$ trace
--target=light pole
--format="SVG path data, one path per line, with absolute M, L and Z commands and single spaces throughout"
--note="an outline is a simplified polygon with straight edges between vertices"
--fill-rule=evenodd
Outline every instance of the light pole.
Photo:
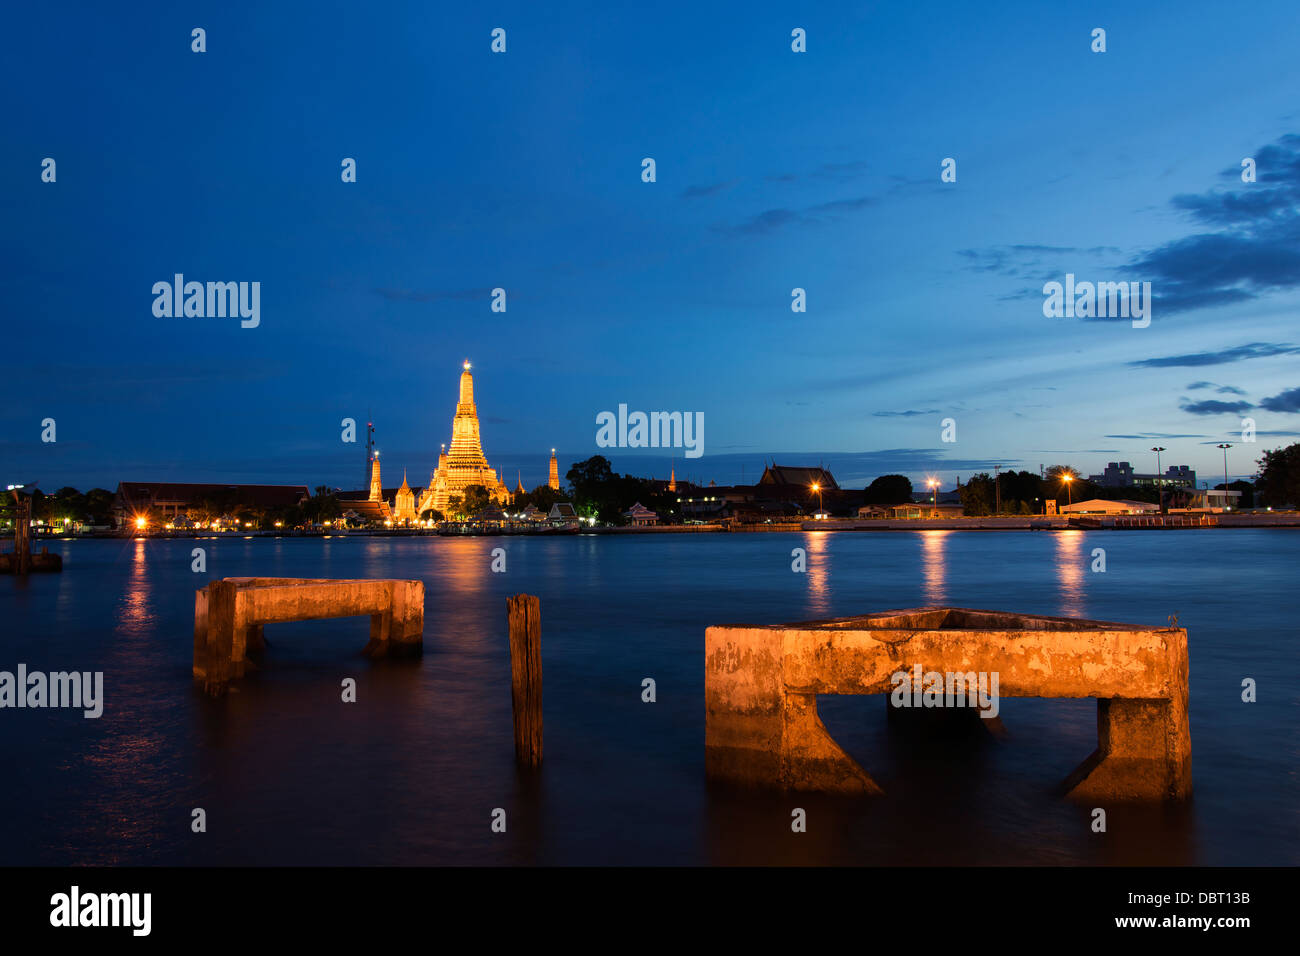
M 1062 479 L 1067 488 L 1067 505 L 1072 505 L 1072 485 L 1073 475 L 1067 472 L 1063 475 Z
M 1162 477 L 1160 459 L 1160 453 L 1167 449 L 1162 446 L 1154 446 L 1150 449 L 1157 453 L 1157 487 L 1160 512 L 1164 514 L 1164 505 L 1162 485 Z
M 937 517 L 937 490 L 939 482 L 935 479 L 929 479 L 928 484 L 932 491 L 933 497 L 933 516 Z
M 1229 443 L 1222 443 L 1215 446 L 1223 450 L 1224 464 L 1224 473 L 1225 477 L 1224 484 L 1224 510 L 1227 512 L 1229 499 L 1228 493 L 1228 469 L 1226 453 L 1227 450 L 1233 446 Z
M 819 483 L 815 483 L 811 486 L 813 491 L 817 492 L 819 496 L 819 513 L 824 511 L 822 504 L 822 490 Z

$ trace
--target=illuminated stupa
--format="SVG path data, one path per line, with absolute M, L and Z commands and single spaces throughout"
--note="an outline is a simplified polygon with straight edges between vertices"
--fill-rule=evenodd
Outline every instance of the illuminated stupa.
M 459 386 L 459 399 L 452 425 L 452 438 L 450 450 L 444 445 L 439 457 L 438 467 L 432 476 L 429 487 L 421 495 L 418 514 L 433 509 L 446 515 L 450 498 L 454 496 L 463 497 L 465 488 L 472 485 L 481 485 L 487 490 L 489 498 L 501 504 L 509 504 L 512 496 L 506 485 L 498 479 L 495 470 L 489 467 L 481 446 L 479 423 L 473 393 L 473 382 L 470 362 L 465 360 Z
M 392 516 L 394 521 L 400 524 L 408 525 L 418 522 L 418 513 L 415 506 L 415 494 L 409 486 L 404 472 L 403 482 L 396 494 Z

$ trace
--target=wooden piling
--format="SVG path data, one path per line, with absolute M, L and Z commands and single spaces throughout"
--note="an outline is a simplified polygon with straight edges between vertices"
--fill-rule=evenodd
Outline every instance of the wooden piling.
M 524 594 L 508 597 L 509 638 L 512 676 L 512 698 L 515 750 L 518 763 L 526 767 L 537 767 L 541 764 L 543 749 L 542 675 L 540 647 L 540 602 L 538 597 Z
M 15 570 L 18 575 L 27 575 L 31 569 L 32 564 L 30 546 L 31 497 L 15 492 L 15 497 L 17 504 L 14 528 L 15 532 L 15 545 L 14 562 Z

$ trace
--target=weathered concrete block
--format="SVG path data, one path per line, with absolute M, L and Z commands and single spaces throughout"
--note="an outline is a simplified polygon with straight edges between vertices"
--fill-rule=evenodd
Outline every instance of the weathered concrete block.
M 247 656 L 265 648 L 264 627 L 269 623 L 361 615 L 370 617 L 370 640 L 364 652 L 376 657 L 393 651 L 417 655 L 422 647 L 424 595 L 424 582 L 403 580 L 343 580 L 267 578 L 229 578 L 209 583 L 207 590 L 196 592 L 193 673 L 211 694 L 223 693 L 229 681 L 243 676 L 250 663 Z
M 881 792 L 872 778 L 835 743 L 817 715 L 817 694 L 884 694 L 894 689 L 893 674 L 920 666 L 924 672 L 998 674 L 998 697 L 1094 697 L 1098 699 L 1099 748 L 1065 782 L 1068 797 L 1083 800 L 1114 799 L 1152 800 L 1184 798 L 1191 793 L 1191 752 L 1187 713 L 1188 656 L 1186 630 L 945 607 L 900 610 L 827 621 L 756 627 L 711 627 L 706 630 L 706 767 L 710 776 L 743 784 L 860 794 Z

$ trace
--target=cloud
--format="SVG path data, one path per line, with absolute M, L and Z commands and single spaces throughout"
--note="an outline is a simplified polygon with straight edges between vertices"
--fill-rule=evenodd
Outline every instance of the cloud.
M 878 417 L 912 417 L 933 414 L 939 414 L 939 410 L 933 409 L 927 410 L 882 411 L 872 412 L 873 416 Z
M 1197 402 L 1193 402 L 1184 398 L 1180 403 L 1180 408 L 1185 412 L 1195 415 L 1210 415 L 1231 413 L 1240 414 L 1254 407 L 1250 402 L 1226 402 L 1215 400 L 1208 400 Z
M 738 225 L 714 227 L 719 231 L 735 236 L 756 235 L 766 234 L 791 225 L 816 225 L 831 221 L 846 213 L 856 212 L 873 204 L 876 200 L 871 197 L 858 197 L 849 199 L 836 200 L 800 209 L 776 208 L 767 210 Z
M 1300 348 L 1289 344 L 1256 342 L 1215 351 L 1210 351 L 1138 360 L 1127 363 L 1130 367 L 1148 368 L 1169 367 L 1194 367 L 1224 364 L 1250 359 L 1283 355 L 1300 354 Z
M 1269 411 L 1291 413 L 1300 413 L 1300 386 L 1264 399 L 1260 403 L 1260 407 Z
M 1174 195 L 1169 204 L 1210 230 L 1165 243 L 1139 256 L 1131 265 L 1147 280 L 1151 281 L 1159 310 L 1167 314 L 1215 305 L 1252 300 L 1272 291 L 1300 288 L 1300 134 L 1288 134 L 1256 151 L 1257 183 L 1240 183 L 1240 168 L 1223 172 L 1236 180 L 1234 188 L 1216 188 L 1203 193 Z
M 1199 390 L 1212 388 L 1221 394 L 1232 394 L 1243 396 L 1247 394 L 1245 390 L 1233 386 L 1225 385 L 1219 385 L 1215 383 L 1207 381 L 1199 381 L 1190 384 L 1185 387 L 1189 390 Z
M 1111 439 L 1140 440 L 1201 439 L 1208 437 L 1200 434 L 1142 433 L 1135 434 L 1109 434 L 1102 436 Z
M 718 194 L 734 186 L 739 181 L 735 179 L 706 185 L 689 186 L 679 195 L 685 199 L 702 198 Z
M 1027 243 L 997 246 L 986 249 L 968 249 L 958 250 L 957 254 L 968 261 L 968 268 L 974 271 L 991 273 L 1035 281 L 1042 279 L 1049 270 L 1074 271 L 1059 264 L 1059 258 L 1067 256 L 1086 256 L 1119 255 L 1120 249 L 1110 246 L 1077 247 Z M 1011 298 L 1023 298 L 1029 295 L 1042 295 L 1040 288 L 1014 294 Z
M 1138 253 L 1122 266 L 1126 280 L 1151 281 L 1156 313 L 1167 315 L 1207 307 L 1252 301 L 1269 293 L 1300 288 L 1300 134 L 1291 133 L 1256 151 L 1257 182 L 1241 183 L 1239 167 L 1220 174 L 1235 181 L 1231 187 L 1220 186 L 1198 193 L 1171 196 L 1168 204 L 1203 229 Z M 1046 263 L 1056 264 L 1062 255 L 1094 255 L 1119 253 L 1111 247 L 1075 248 L 1036 244 L 1024 244 L 958 251 L 972 270 L 1042 282 Z M 1026 291 L 1002 295 L 1002 302 L 1031 297 Z

